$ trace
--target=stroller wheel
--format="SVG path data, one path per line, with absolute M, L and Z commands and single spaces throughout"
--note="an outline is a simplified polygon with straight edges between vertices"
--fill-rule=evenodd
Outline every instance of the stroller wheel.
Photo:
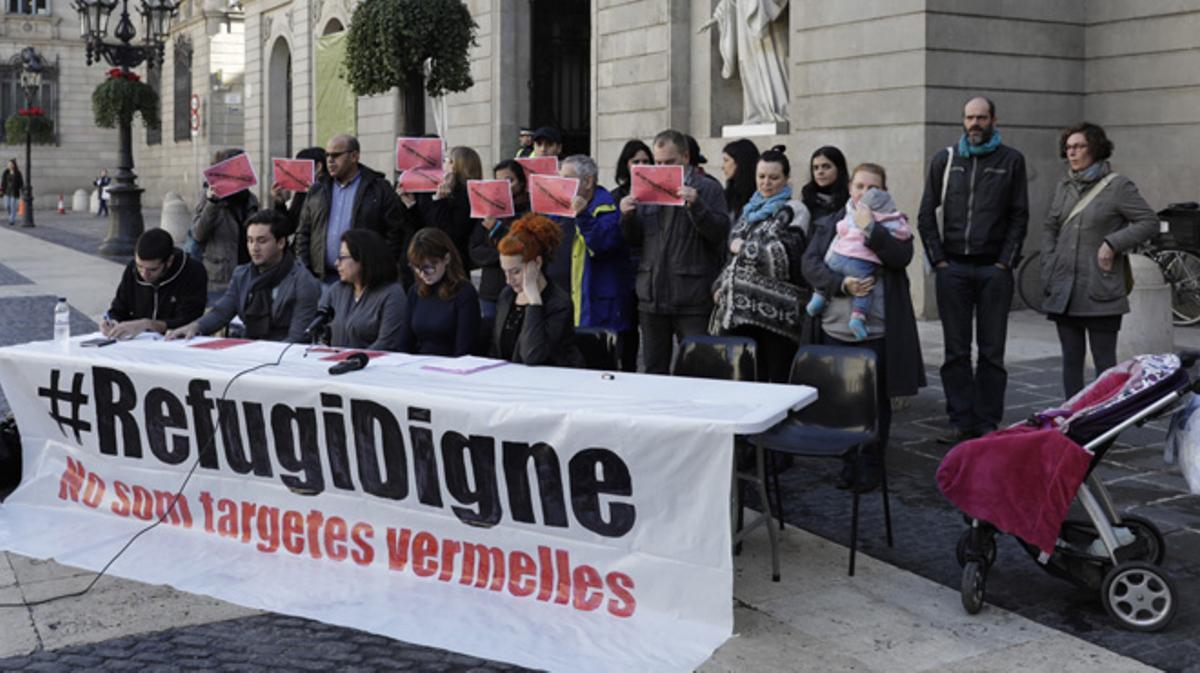
M 1143 561 L 1134 561 L 1121 564 L 1112 569 L 1105 578 L 1102 587 L 1101 599 L 1107 612 L 1123 626 L 1131 630 L 1149 632 L 1160 630 L 1170 623 L 1178 608 L 1175 588 L 1171 579 L 1162 569 Z
M 977 561 L 970 561 L 965 564 L 962 577 L 961 596 L 963 607 L 970 614 L 977 614 L 982 608 L 986 590 L 986 583 L 987 569 Z
M 968 560 L 968 550 L 972 533 L 971 529 L 967 529 L 960 536 L 956 545 L 955 553 L 957 562 L 961 567 L 965 567 Z M 995 564 L 997 553 L 996 541 L 994 536 L 989 536 L 986 540 L 983 552 L 985 565 L 989 568 Z
M 1147 549 L 1146 553 L 1135 560 L 1145 561 L 1155 565 L 1162 565 L 1166 555 L 1166 545 L 1163 535 L 1154 523 L 1141 516 L 1129 514 L 1122 516 L 1122 525 L 1130 529 L 1136 538 L 1143 541 Z

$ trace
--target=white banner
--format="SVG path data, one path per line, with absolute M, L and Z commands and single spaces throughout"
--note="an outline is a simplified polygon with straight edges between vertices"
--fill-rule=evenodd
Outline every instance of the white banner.
M 212 340 L 189 344 L 130 342 L 99 349 L 80 348 L 78 339 L 66 351 L 47 342 L 0 349 L 0 381 L 20 426 L 24 460 L 22 485 L 0 507 L 0 548 L 98 571 L 136 531 L 170 510 L 165 523 L 142 537 L 109 569 L 111 574 L 479 656 L 555 671 L 691 671 L 732 633 L 729 507 L 732 431 L 740 422 L 765 427 L 805 396 L 801 388 L 607 374 L 386 354 L 361 371 L 333 378 L 325 372 L 335 354 L 291 350 L 279 365 L 240 376 L 221 400 L 223 388 L 239 370 L 276 359 L 283 345 Z M 194 472 L 172 510 L 174 495 L 194 465 Z

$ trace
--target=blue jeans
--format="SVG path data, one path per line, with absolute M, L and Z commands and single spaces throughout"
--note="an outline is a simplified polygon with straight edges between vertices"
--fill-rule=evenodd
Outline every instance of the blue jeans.
M 879 268 L 878 264 L 865 260 L 842 255 L 837 253 L 832 253 L 826 261 L 827 268 L 848 277 L 864 278 L 873 276 Z M 866 296 L 851 296 L 851 303 L 852 312 L 868 315 L 872 304 L 872 296 L 869 292 Z
M 15 224 L 19 207 L 20 197 L 18 196 L 11 196 L 5 195 L 5 206 L 8 213 L 10 224 Z

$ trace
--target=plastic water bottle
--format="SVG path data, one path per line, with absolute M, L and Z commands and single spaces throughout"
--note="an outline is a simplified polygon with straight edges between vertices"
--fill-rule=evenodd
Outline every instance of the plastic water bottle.
M 54 309 L 54 339 L 57 344 L 64 348 L 68 345 L 70 337 L 70 310 L 66 298 L 60 296 Z

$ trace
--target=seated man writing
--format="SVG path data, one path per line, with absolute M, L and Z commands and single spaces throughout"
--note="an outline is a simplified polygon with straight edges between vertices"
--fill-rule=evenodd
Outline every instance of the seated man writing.
M 134 259 L 126 267 L 109 310 L 99 325 L 101 333 L 110 338 L 127 339 L 147 331 L 162 333 L 193 321 L 203 314 L 207 298 L 207 274 L 202 264 L 192 259 L 175 246 L 171 235 L 162 229 L 150 229 L 141 234 L 136 242 Z
M 304 340 L 304 330 L 316 315 L 317 304 L 321 294 L 320 282 L 297 261 L 288 245 L 288 236 L 292 226 L 286 215 L 273 209 L 257 211 L 247 222 L 247 244 L 251 262 L 236 267 L 227 291 L 216 303 L 211 311 L 193 322 L 167 332 L 166 339 L 190 338 L 198 334 L 210 334 L 226 326 L 237 315 L 245 325 L 245 337 L 252 339 L 297 342 Z

